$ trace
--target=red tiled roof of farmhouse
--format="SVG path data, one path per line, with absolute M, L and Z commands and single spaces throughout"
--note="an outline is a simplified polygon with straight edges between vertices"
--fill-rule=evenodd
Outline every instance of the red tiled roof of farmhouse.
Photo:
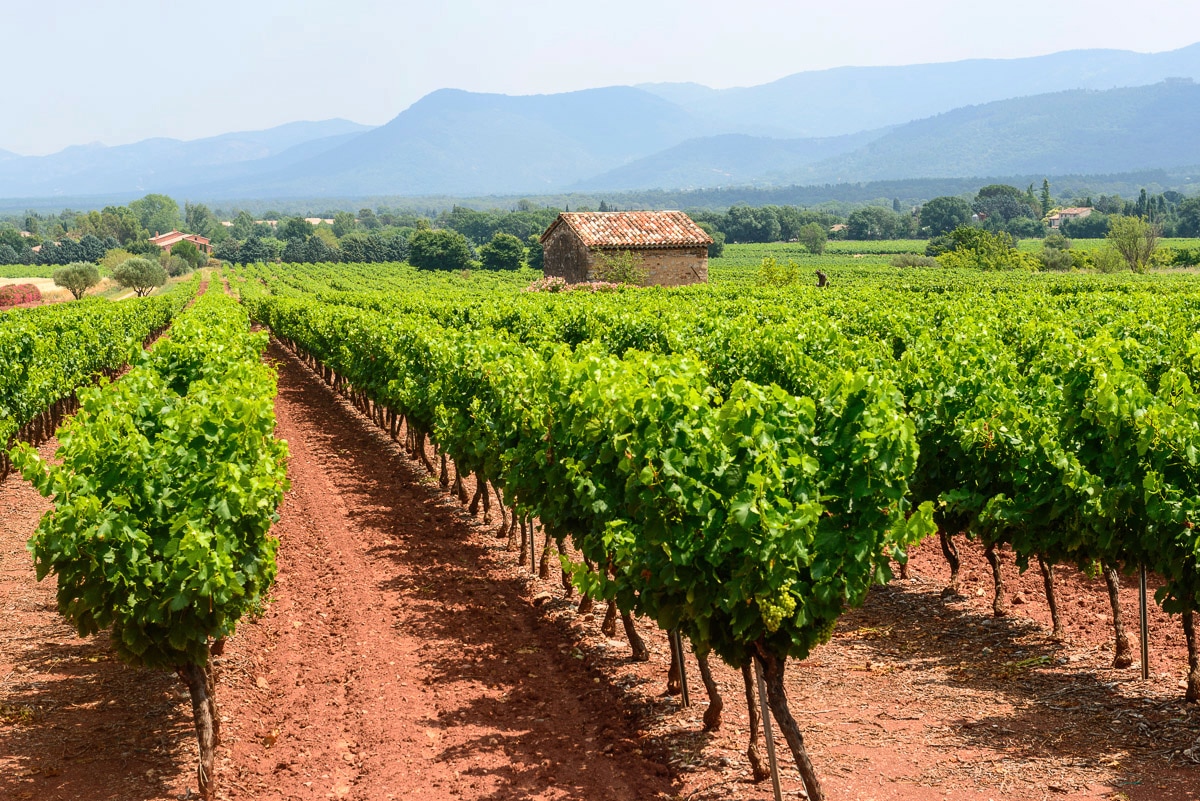
M 586 247 L 609 248 L 659 248 L 708 246 L 714 240 L 682 211 L 632 211 L 628 212 L 563 212 L 540 237 L 543 242 L 558 225 L 565 224 L 578 235 Z

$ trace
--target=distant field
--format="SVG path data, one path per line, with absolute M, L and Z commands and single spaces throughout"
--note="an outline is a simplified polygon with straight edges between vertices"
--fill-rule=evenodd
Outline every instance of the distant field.
M 0 265 L 0 279 L 17 278 L 50 278 L 56 266 L 52 265 Z
M 763 258 L 773 257 L 781 262 L 794 261 L 799 265 L 805 284 L 818 268 L 827 273 L 831 279 L 851 268 L 882 267 L 892 269 L 890 263 L 894 255 L 905 253 L 924 254 L 927 240 L 837 241 L 828 242 L 825 253 L 818 256 L 810 253 L 799 243 L 730 244 L 726 246 L 723 257 L 709 262 L 710 280 L 715 283 L 737 283 L 753 279 Z M 1200 238 L 1173 238 L 1161 240 L 1162 246 L 1180 249 L 1200 249 Z M 1072 248 L 1090 251 L 1104 246 L 1104 239 L 1072 239 Z M 1034 253 L 1042 248 L 1042 239 L 1026 239 L 1018 243 L 1019 250 Z

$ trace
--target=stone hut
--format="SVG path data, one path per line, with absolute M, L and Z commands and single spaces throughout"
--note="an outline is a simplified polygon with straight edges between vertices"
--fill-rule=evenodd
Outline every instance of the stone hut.
M 708 282 L 708 246 L 714 241 L 682 211 L 632 211 L 628 212 L 568 212 L 560 214 L 540 237 L 544 250 L 544 275 L 564 278 L 569 284 L 593 280 L 597 254 L 615 254 L 628 250 L 641 257 L 643 268 L 648 270 L 647 285 L 675 286 Z

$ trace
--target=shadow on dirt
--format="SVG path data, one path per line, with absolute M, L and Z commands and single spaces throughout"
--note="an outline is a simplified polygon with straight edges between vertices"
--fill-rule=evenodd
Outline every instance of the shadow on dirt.
M 116 661 L 109 648 L 106 633 L 88 640 L 67 644 L 51 643 L 33 644 L 15 657 L 13 674 L 7 679 L 0 716 L 0 756 L 16 760 L 17 770 L 0 775 L 0 799 L 73 798 L 120 801 L 164 798 L 179 774 L 164 775 L 150 768 L 173 761 L 169 755 L 180 736 L 190 732 L 190 715 L 183 687 L 173 674 L 133 668 Z M 52 674 L 50 681 L 31 681 L 24 677 Z M 97 739 L 105 742 L 104 749 L 96 749 Z M 177 765 L 180 774 L 192 766 Z

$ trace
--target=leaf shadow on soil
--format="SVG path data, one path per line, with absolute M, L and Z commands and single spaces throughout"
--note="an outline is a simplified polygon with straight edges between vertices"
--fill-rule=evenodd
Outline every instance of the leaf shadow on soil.
M 400 445 L 337 398 L 307 370 L 288 357 L 279 361 L 281 395 L 296 393 L 299 414 L 309 416 L 321 450 L 336 454 L 339 468 L 335 477 L 339 492 L 350 500 L 344 513 L 365 540 L 370 557 L 391 563 L 390 577 L 378 583 L 379 590 L 399 599 L 401 624 L 427 641 L 421 655 L 428 685 L 474 687 L 437 718 L 425 721 L 429 730 L 477 729 L 488 733 L 443 748 L 438 759 L 462 763 L 483 754 L 483 764 L 462 769 L 462 776 L 480 776 L 497 785 L 494 794 L 471 797 L 505 799 L 551 793 L 556 797 L 619 801 L 635 788 L 637 797 L 651 798 L 672 791 L 668 768 L 638 752 L 637 732 L 620 689 L 590 665 L 559 650 L 570 639 L 525 598 L 525 580 L 497 569 L 503 541 L 478 538 L 478 529 L 421 466 L 407 457 Z
M 20 767 L 14 772 L 0 774 L 0 798 L 80 798 L 134 801 L 167 797 L 188 765 L 174 765 L 171 754 L 182 728 L 190 729 L 190 717 L 176 695 L 182 685 L 170 673 L 133 668 L 116 661 L 108 646 L 107 633 L 90 639 L 67 643 L 41 642 L 15 655 L 13 676 L 9 678 L 5 714 L 0 719 L 0 755 L 14 759 Z M 32 674 L 53 675 L 49 681 L 21 680 Z M 157 772 L 162 764 L 171 765 L 170 773 Z
M 865 605 L 844 615 L 834 639 L 855 643 L 883 663 L 911 662 L 936 671 L 944 688 L 960 685 L 1003 700 L 1015 709 L 978 717 L 965 708 L 963 718 L 953 722 L 953 737 L 965 749 L 999 751 L 1005 759 L 1021 761 L 1053 756 L 1057 761 L 1083 764 L 1110 763 L 1116 788 L 1132 801 L 1182 801 L 1195 798 L 1194 786 L 1177 780 L 1200 771 L 1200 767 L 1170 762 L 1170 753 L 1188 748 L 1200 733 L 1200 709 L 1177 696 L 1132 698 L 1115 688 L 1136 679 L 1132 671 L 1107 671 L 1071 663 L 1061 645 L 1052 641 L 1032 619 L 1016 616 L 994 618 L 942 600 L 937 591 L 894 584 L 873 589 Z M 938 693 L 938 683 L 931 683 L 924 692 Z

